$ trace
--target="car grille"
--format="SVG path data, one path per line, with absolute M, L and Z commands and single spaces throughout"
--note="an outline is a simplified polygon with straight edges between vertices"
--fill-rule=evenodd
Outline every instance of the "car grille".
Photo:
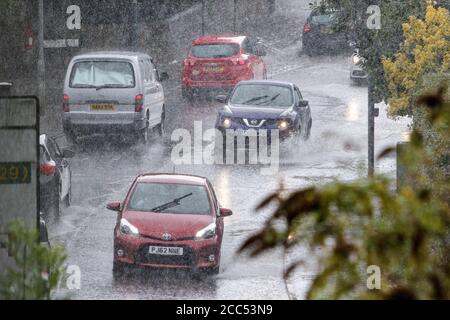
M 191 248 L 187 247 L 183 247 L 183 256 L 173 256 L 153 255 L 149 254 L 149 245 L 145 245 L 140 248 L 137 254 L 136 259 L 136 263 L 139 264 L 167 265 L 186 266 L 191 266 L 195 264 L 195 256 Z
M 263 129 L 267 128 L 272 127 L 277 124 L 277 120 L 273 119 L 271 119 L 265 120 L 265 121 L 261 126 L 261 122 L 264 120 L 257 120 L 258 122 L 258 123 L 253 125 L 257 127 L 248 127 L 245 121 L 245 119 L 236 119 L 242 126 L 255 129 Z M 247 119 L 247 120 L 249 124 L 252 124 L 252 119 Z

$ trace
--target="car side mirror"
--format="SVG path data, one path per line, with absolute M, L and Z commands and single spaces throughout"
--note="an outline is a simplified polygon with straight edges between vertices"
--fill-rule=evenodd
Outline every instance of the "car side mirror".
M 223 217 L 228 217 L 233 215 L 233 214 L 232 210 L 224 208 L 221 208 L 220 211 L 220 216 Z
M 309 101 L 305 100 L 301 100 L 298 105 L 298 106 L 302 108 L 310 106 L 309 105 Z
M 120 201 L 115 201 L 108 203 L 106 207 L 109 210 L 116 212 L 120 212 L 122 206 Z
M 75 152 L 69 149 L 63 149 L 62 152 L 63 158 L 73 158 L 75 156 Z
M 228 98 L 226 95 L 217 95 L 216 97 L 216 101 L 220 103 L 226 103 Z
M 159 81 L 162 82 L 169 80 L 169 76 L 168 73 L 164 72 L 160 74 L 159 77 Z

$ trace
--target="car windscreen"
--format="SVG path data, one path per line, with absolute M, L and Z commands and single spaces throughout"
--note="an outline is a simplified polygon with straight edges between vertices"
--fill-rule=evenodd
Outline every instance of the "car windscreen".
M 239 85 L 235 90 L 230 100 L 232 104 L 261 106 L 276 107 L 289 107 L 293 105 L 293 96 L 292 89 L 286 86 L 261 84 L 247 84 L 245 85 Z
M 325 12 L 325 13 L 314 15 L 311 18 L 312 22 L 318 24 L 329 24 L 333 22 L 337 17 L 337 13 L 335 12 Z
M 206 188 L 204 186 L 181 184 L 151 183 L 138 183 L 132 195 L 127 209 L 134 211 L 167 213 L 174 214 L 183 214 L 206 215 L 211 214 L 210 202 Z
M 131 88 L 135 87 L 135 79 L 134 70 L 132 64 L 128 62 L 118 61 L 84 61 L 75 63 L 72 69 L 70 81 L 70 87 L 73 88 L 105 87 L 116 88 Z
M 191 52 L 191 56 L 197 58 L 225 58 L 235 56 L 239 54 L 239 46 L 231 44 L 208 44 L 206 45 L 196 45 L 192 47 Z

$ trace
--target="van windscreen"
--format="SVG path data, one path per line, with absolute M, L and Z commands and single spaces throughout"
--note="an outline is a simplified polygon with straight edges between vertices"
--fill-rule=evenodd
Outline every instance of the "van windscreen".
M 70 83 L 70 88 L 131 88 L 135 87 L 135 76 L 132 64 L 128 62 L 118 61 L 82 61 L 74 64 L 71 74 Z

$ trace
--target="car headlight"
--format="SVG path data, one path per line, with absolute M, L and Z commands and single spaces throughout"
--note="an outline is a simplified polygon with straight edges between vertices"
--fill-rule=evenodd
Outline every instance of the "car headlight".
M 232 122 L 231 118 L 226 117 L 222 119 L 222 126 L 227 129 L 229 129 L 231 127 L 232 123 Z
M 133 225 L 125 219 L 123 217 L 120 222 L 120 232 L 125 235 L 134 237 L 138 237 L 139 236 L 139 232 L 138 228 Z
M 286 120 L 282 120 L 278 122 L 278 128 L 281 130 L 285 130 L 289 128 L 289 122 Z
M 200 240 L 209 239 L 213 238 L 216 234 L 216 224 L 214 223 L 212 223 L 205 228 L 197 232 L 196 236 L 196 240 Z
M 352 58 L 352 61 L 354 65 L 358 65 L 361 61 L 361 59 L 358 55 L 354 55 Z

